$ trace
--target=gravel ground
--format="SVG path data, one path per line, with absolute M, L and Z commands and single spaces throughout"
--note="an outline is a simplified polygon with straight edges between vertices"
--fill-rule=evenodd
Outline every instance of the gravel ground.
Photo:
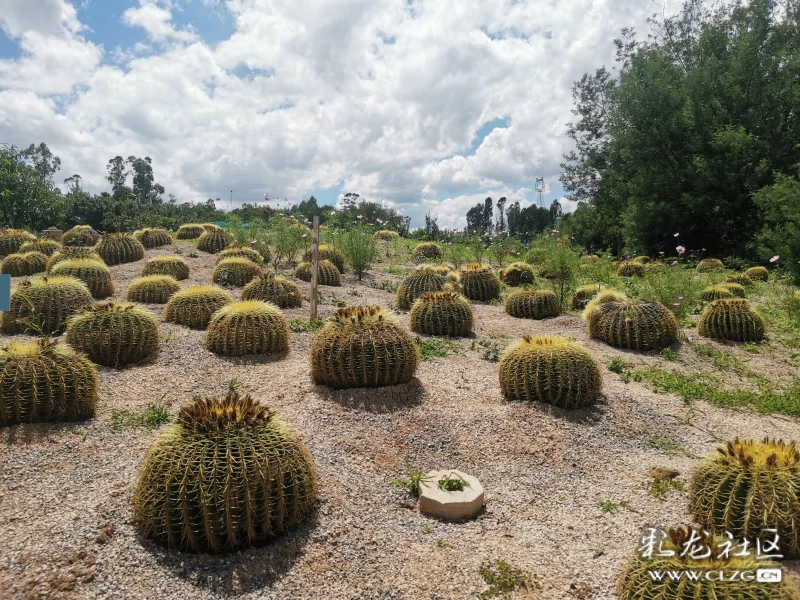
M 447 356 L 422 363 L 415 381 L 395 388 L 333 392 L 311 384 L 307 355 L 313 333 L 292 334 L 290 354 L 279 359 L 216 357 L 201 346 L 202 333 L 163 322 L 163 306 L 146 306 L 161 321 L 162 345 L 153 362 L 119 370 L 100 367 L 101 399 L 95 419 L 84 423 L 11 427 L 0 430 L 0 598 L 128 598 L 135 599 L 224 598 L 473 599 L 487 587 L 477 570 L 484 559 L 502 558 L 539 576 L 541 590 L 516 593 L 516 597 L 614 599 L 615 578 L 624 561 L 636 549 L 642 528 L 688 522 L 686 492 L 674 491 L 662 502 L 647 492 L 648 472 L 653 465 L 676 469 L 684 482 L 695 464 L 724 440 L 739 437 L 800 439 L 800 427 L 795 420 L 696 403 L 691 411 L 677 396 L 653 394 L 643 383 L 625 383 L 604 367 L 604 399 L 594 408 L 567 413 L 544 405 L 505 402 L 500 393 L 495 363 L 484 360 L 478 340 L 492 339 L 501 346 L 525 334 L 551 334 L 574 338 L 604 365 L 615 355 L 639 365 L 665 363 L 660 357 L 617 350 L 588 339 L 583 322 L 574 313 L 543 321 L 514 320 L 496 306 L 475 303 L 475 338 L 460 340 Z M 265 401 L 301 433 L 320 469 L 320 507 L 313 520 L 267 546 L 219 557 L 171 552 L 138 537 L 132 525 L 131 499 L 139 462 L 159 431 L 109 425 L 113 410 L 141 411 L 164 396 L 174 413 L 197 393 L 223 393 L 235 377 L 241 390 Z M 402 474 L 404 456 L 424 470 L 453 467 L 477 476 L 486 489 L 486 510 L 478 519 L 464 523 L 437 522 L 418 513 L 415 500 L 390 483 Z M 400 278 L 378 270 L 360 284 L 347 274 L 342 288 L 323 288 L 322 316 L 335 312 L 335 302 L 393 306 L 394 294 L 371 286 Z M 727 346 L 759 372 L 786 376 L 786 358 L 776 350 L 753 356 Z M 193 274 L 181 287 L 210 282 L 214 256 L 187 257 L 189 245 L 180 245 Z M 119 301 L 145 263 L 112 266 Z M 669 436 L 687 450 L 671 456 L 649 445 L 652 436 Z M 698 369 L 692 350 L 683 343 L 679 350 L 682 361 L 668 363 L 673 368 Z M 628 502 L 616 511 L 602 512 L 599 501 Z M 284 312 L 288 318 L 308 318 L 308 306 Z M 147 251 L 148 257 L 174 253 L 175 247 Z M 408 314 L 396 315 L 407 326 Z M 794 576 L 798 566 L 785 563 Z M 298 282 L 306 295 L 310 285 Z

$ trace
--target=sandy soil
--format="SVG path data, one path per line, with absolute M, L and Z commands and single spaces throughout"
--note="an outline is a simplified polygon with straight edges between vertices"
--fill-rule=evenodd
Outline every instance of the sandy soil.
M 101 401 L 94 420 L 73 424 L 10 427 L 0 431 L 0 598 L 243 598 L 452 599 L 474 598 L 487 587 L 477 570 L 484 559 L 502 558 L 539 576 L 542 588 L 533 594 L 517 593 L 515 597 L 611 599 L 622 562 L 636 549 L 642 528 L 688 522 L 686 491 L 674 491 L 662 502 L 647 492 L 648 472 L 654 465 L 676 469 L 685 482 L 697 461 L 729 438 L 773 436 L 800 440 L 797 420 L 725 409 L 699 401 L 690 412 L 677 396 L 653 394 L 644 383 L 625 383 L 604 367 L 604 399 L 594 408 L 569 413 L 544 405 L 505 402 L 500 394 L 496 364 L 482 359 L 483 347 L 473 342 L 492 336 L 502 346 L 525 334 L 549 334 L 575 338 L 604 365 L 615 355 L 639 365 L 665 363 L 661 357 L 617 350 L 589 339 L 582 321 L 574 313 L 543 321 L 516 320 L 497 306 L 475 303 L 475 337 L 460 340 L 448 356 L 422 363 L 415 381 L 399 388 L 334 392 L 311 384 L 307 355 L 313 333 L 292 334 L 290 353 L 282 359 L 216 357 L 202 348 L 202 333 L 163 322 L 163 306 L 146 306 L 160 320 L 163 337 L 158 356 L 150 363 L 119 370 L 100 367 Z M 137 536 L 132 524 L 131 497 L 140 461 L 159 431 L 108 426 L 113 410 L 141 411 L 164 396 L 175 411 L 197 393 L 223 393 L 235 377 L 241 390 L 265 401 L 301 433 L 320 469 L 320 505 L 316 517 L 295 532 L 264 547 L 220 557 L 188 555 L 169 551 Z M 401 475 L 404 456 L 424 470 L 454 467 L 479 477 L 487 492 L 486 510 L 478 519 L 464 523 L 444 523 L 418 514 L 415 500 L 390 482 Z M 335 301 L 393 307 L 394 294 L 370 286 L 400 277 L 381 273 L 381 265 L 360 284 L 347 274 L 342 288 L 323 288 L 322 316 L 335 312 Z M 778 350 L 753 355 L 727 347 L 761 373 L 787 374 L 785 358 Z M 214 256 L 188 257 L 189 245 L 180 245 L 193 274 L 181 287 L 210 282 Z M 119 301 L 145 262 L 112 267 Z M 670 436 L 687 451 L 671 456 L 651 447 L 651 436 Z M 685 342 L 671 368 L 698 369 L 699 360 Z M 600 501 L 627 502 L 629 507 L 603 513 Z M 308 306 L 285 311 L 287 318 L 308 318 Z M 175 247 L 147 251 L 148 257 L 174 253 Z M 795 563 L 785 563 L 793 574 L 799 570 Z M 408 314 L 396 314 L 407 326 Z M 298 282 L 306 295 L 310 285 Z

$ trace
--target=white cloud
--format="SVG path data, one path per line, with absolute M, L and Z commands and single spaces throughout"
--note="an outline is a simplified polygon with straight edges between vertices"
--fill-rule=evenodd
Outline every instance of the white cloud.
M 176 29 L 171 22 L 173 5 L 169 0 L 139 0 L 139 7 L 126 9 L 121 18 L 125 24 L 132 27 L 140 27 L 144 29 L 151 40 L 158 42 L 170 40 L 181 42 L 190 42 L 197 41 L 199 37 L 190 25 L 183 29 Z

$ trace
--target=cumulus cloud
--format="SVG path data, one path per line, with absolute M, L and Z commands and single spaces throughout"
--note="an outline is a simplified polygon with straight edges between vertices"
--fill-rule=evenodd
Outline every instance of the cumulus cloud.
M 158 42 L 169 40 L 184 42 L 198 41 L 198 36 L 191 26 L 183 29 L 176 29 L 172 23 L 172 13 L 173 5 L 170 1 L 148 0 L 139 0 L 139 7 L 126 9 L 121 18 L 125 24 L 132 27 L 140 27 L 144 29 L 151 40 Z

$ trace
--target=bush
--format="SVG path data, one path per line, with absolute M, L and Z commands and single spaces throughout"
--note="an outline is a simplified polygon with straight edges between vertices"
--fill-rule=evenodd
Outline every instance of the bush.
M 362 226 L 350 229 L 339 234 L 339 247 L 347 262 L 361 282 L 364 273 L 368 271 L 372 266 L 377 257 L 377 249 L 374 242 L 370 236 L 367 228 Z

